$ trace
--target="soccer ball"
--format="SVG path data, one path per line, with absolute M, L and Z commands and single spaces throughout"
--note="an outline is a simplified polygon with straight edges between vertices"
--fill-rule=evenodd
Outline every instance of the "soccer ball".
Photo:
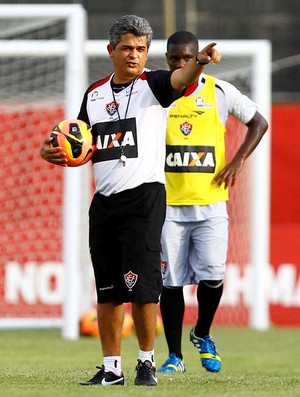
M 89 311 L 85 313 L 83 313 L 80 319 L 80 335 L 89 336 L 99 336 L 99 332 L 97 320 L 97 312 L 96 308 L 94 308 Z
M 70 167 L 75 167 L 83 165 L 89 161 L 94 153 L 96 148 L 91 131 L 91 127 L 83 121 L 75 119 L 66 119 L 56 125 L 50 135 L 53 139 L 51 143 L 52 147 L 62 147 L 66 155 L 67 162 L 66 165 Z
M 125 313 L 124 318 L 122 329 L 122 337 L 127 337 L 133 334 L 134 330 L 134 324 L 132 316 L 130 313 Z
M 161 316 L 158 313 L 157 318 L 156 334 L 157 336 L 161 334 L 162 334 L 163 330 L 163 324 Z
M 92 308 L 92 309 L 82 314 L 80 318 L 80 323 L 79 327 L 80 331 L 80 335 L 87 336 L 92 336 L 99 337 L 99 332 L 97 320 L 97 308 Z M 127 337 L 133 334 L 134 330 L 134 324 L 133 319 L 130 313 L 125 313 L 123 325 L 122 330 L 122 337 Z

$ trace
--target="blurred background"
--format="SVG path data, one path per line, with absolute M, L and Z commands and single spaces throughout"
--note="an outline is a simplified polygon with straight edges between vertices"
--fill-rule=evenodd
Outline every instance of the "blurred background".
M 133 0 L 129 1 L 123 0 L 112 0 L 108 1 L 98 0 L 64 1 L 52 0 L 10 1 L 0 0 L 0 4 L 57 4 L 61 3 L 68 4 L 82 4 L 88 14 L 88 39 L 107 39 L 108 29 L 118 16 L 129 14 L 135 14 L 144 17 L 149 20 L 154 32 L 154 39 L 163 39 L 176 30 L 190 30 L 201 39 L 269 39 L 272 43 L 273 58 L 272 89 L 273 103 L 299 102 L 300 90 L 300 2 L 296 0 L 289 0 L 285 2 L 278 0 L 254 0 L 250 2 L 243 0 L 155 0 L 149 1 Z
M 150 1 L 132 0 L 84 0 L 80 1 L 64 1 L 64 4 L 81 4 L 87 13 L 88 40 L 107 40 L 109 28 L 120 15 L 134 14 L 147 18 L 153 28 L 155 40 L 165 39 L 176 30 L 191 30 L 205 44 L 210 40 L 269 40 L 272 44 L 270 133 L 271 138 L 270 269 L 268 291 L 270 325 L 287 326 L 300 326 L 300 213 L 299 209 L 300 195 L 299 179 L 300 159 L 298 152 L 299 141 L 300 89 L 300 0 L 254 0 L 250 2 L 242 0 L 154 0 Z M 3 210 L 0 214 L 0 325 L 7 326 L 6 318 L 37 317 L 49 316 L 52 324 L 61 326 L 61 306 L 63 294 L 61 244 L 63 238 L 61 206 L 63 193 L 62 174 L 59 169 L 43 162 L 37 155 L 41 141 L 58 120 L 64 119 L 64 58 L 40 59 L 38 64 L 34 56 L 25 58 L 4 56 L 1 61 L 0 84 L 0 120 L 4 131 L 10 131 L 12 124 L 19 135 L 6 134 L 2 150 L 8 153 L 0 170 L 0 205 Z M 244 325 L 248 323 L 247 302 L 249 276 L 247 272 L 249 235 L 244 236 L 237 230 L 232 250 L 234 255 L 229 257 L 230 264 L 239 264 L 239 269 L 228 266 L 227 278 L 229 287 L 216 323 Z M 45 18 L 45 26 L 43 20 L 26 22 L 2 20 L 0 24 L 0 40 L 44 39 L 46 35 L 55 39 L 63 39 L 65 35 L 64 25 L 58 19 Z M 95 56 L 89 57 L 89 78 L 91 82 L 105 76 L 111 69 L 111 64 L 105 53 L 101 58 Z M 241 60 L 236 57 L 229 66 L 235 65 L 241 72 L 235 73 L 234 83 L 246 94 L 250 93 L 246 76 L 251 66 L 245 57 Z M 249 186 L 244 189 L 241 177 L 238 186 L 232 193 L 236 202 L 249 201 Z M 61 2 L 56 0 L 20 1 L 10 0 L 9 5 L 44 4 L 57 5 L 57 11 Z M 154 68 L 166 68 L 163 55 L 155 59 Z M 210 73 L 216 74 L 227 65 L 225 60 Z M 192 312 L 189 321 L 193 322 L 193 295 L 196 291 L 190 291 Z M 246 254 L 242 259 L 240 253 L 244 244 Z M 0 5 L 9 3 L 1 0 Z

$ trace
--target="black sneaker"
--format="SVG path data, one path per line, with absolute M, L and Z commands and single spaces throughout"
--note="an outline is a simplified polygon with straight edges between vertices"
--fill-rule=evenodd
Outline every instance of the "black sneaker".
M 137 373 L 134 384 L 138 386 L 157 386 L 156 368 L 155 368 L 149 360 L 147 360 L 143 362 L 139 359 L 136 366 L 136 371 Z
M 106 372 L 104 366 L 99 367 L 98 365 L 96 368 L 100 369 L 89 381 L 85 382 L 80 382 L 80 385 L 100 385 L 104 386 L 117 385 L 123 385 L 125 384 L 125 380 L 123 374 L 123 373 L 119 376 L 118 376 L 112 372 Z

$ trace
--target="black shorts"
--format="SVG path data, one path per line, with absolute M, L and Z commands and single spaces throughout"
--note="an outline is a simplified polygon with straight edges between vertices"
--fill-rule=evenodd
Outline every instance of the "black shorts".
M 91 257 L 94 270 L 98 303 L 113 301 L 143 303 L 158 302 L 162 287 L 162 280 L 160 262 L 160 251 L 161 231 L 165 217 L 166 205 L 166 194 L 164 185 L 157 183 L 148 183 L 132 189 L 106 197 L 98 193 L 94 195 L 89 212 L 89 240 Z

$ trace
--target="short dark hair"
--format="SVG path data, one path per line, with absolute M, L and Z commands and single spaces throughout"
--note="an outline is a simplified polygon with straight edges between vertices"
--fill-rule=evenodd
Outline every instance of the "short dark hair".
M 136 36 L 140 37 L 145 35 L 147 39 L 147 46 L 149 49 L 153 35 L 152 28 L 147 20 L 141 17 L 134 15 L 126 15 L 117 19 L 115 23 L 112 26 L 109 31 L 109 41 L 114 49 L 121 40 L 121 36 L 127 33 L 131 33 Z
M 184 44 L 188 44 L 192 43 L 195 44 L 196 48 L 198 48 L 198 40 L 196 36 L 192 33 L 188 31 L 176 31 L 176 32 L 170 35 L 167 41 L 167 51 L 169 50 L 169 46 L 172 45 Z

